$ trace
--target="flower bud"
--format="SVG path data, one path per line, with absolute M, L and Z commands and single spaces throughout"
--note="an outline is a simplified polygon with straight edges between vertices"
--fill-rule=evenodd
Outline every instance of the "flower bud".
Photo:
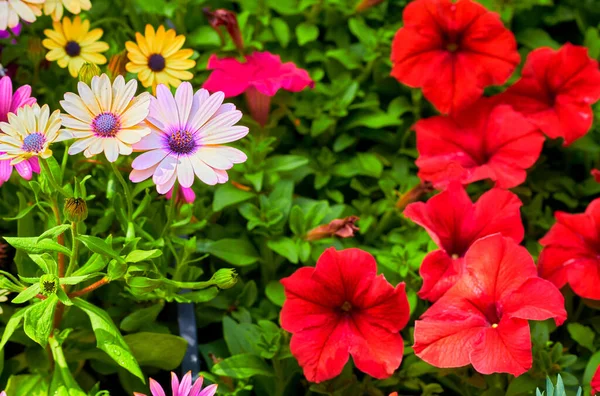
M 127 52 L 126 50 L 114 55 L 110 58 L 109 63 L 107 69 L 110 75 L 113 80 L 119 75 L 125 76 L 127 72 L 126 69 L 126 64 L 128 63 Z
M 41 276 L 39 282 L 40 287 L 42 295 L 47 296 L 54 294 L 58 291 L 59 283 L 59 279 L 56 275 L 50 274 L 46 274 Z
M 64 206 L 64 212 L 67 219 L 72 222 L 80 222 L 86 220 L 88 216 L 88 212 L 87 205 L 84 199 L 80 198 L 66 198 Z
M 235 13 L 231 11 L 223 9 L 218 9 L 213 12 L 209 8 L 205 8 L 203 11 L 208 20 L 208 21 L 211 26 L 219 35 L 223 42 L 223 37 L 219 27 L 224 25 L 237 49 L 241 52 L 243 52 L 244 46 L 242 35 L 238 23 L 237 18 Z
M 84 63 L 79 72 L 79 81 L 83 82 L 88 85 L 90 85 L 91 81 L 94 76 L 98 76 L 102 73 L 100 68 L 96 65 L 92 63 L 88 63 Z
M 38 37 L 29 37 L 28 44 L 27 55 L 32 64 L 36 66 L 43 60 L 45 55 L 45 51 L 42 45 L 42 40 Z
M 223 268 L 218 270 L 212 277 L 211 280 L 216 283 L 217 286 L 221 289 L 228 289 L 233 287 L 237 283 L 237 279 L 238 275 L 234 269 Z

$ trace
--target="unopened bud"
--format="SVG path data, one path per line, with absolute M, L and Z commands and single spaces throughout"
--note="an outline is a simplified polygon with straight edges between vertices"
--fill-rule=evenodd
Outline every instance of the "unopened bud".
M 41 292 L 41 294 L 45 296 L 49 296 L 56 293 L 58 289 L 59 285 L 59 279 L 56 275 L 50 274 L 46 274 L 41 276 L 39 281 Z
M 228 289 L 233 287 L 237 282 L 238 275 L 234 269 L 229 269 L 223 268 L 225 269 L 220 269 L 212 276 L 211 280 L 216 283 L 217 286 L 221 289 Z
M 98 76 L 102 73 L 100 68 L 96 65 L 92 63 L 88 63 L 84 63 L 79 72 L 79 81 L 83 82 L 88 85 L 90 85 L 93 77 Z
M 64 206 L 64 212 L 67 219 L 72 222 L 80 222 L 86 220 L 88 216 L 88 212 L 87 205 L 84 199 L 80 198 L 66 198 Z
M 44 55 L 45 51 L 42 45 L 42 40 L 38 37 L 33 37 L 33 36 L 29 38 L 28 43 L 27 55 L 32 64 L 36 66 L 40 64 L 40 62 L 44 59 Z
M 362 12 L 383 2 L 385 0 L 362 0 L 356 7 L 356 11 L 358 12 Z
M 112 56 L 109 61 L 107 68 L 110 75 L 113 80 L 119 75 L 125 76 L 127 72 L 126 69 L 126 64 L 128 63 L 127 52 L 125 50 L 121 52 Z
M 203 11 L 208 20 L 209 23 L 214 30 L 218 33 L 222 40 L 224 39 L 219 27 L 224 25 L 236 47 L 241 52 L 243 52 L 244 46 L 243 40 L 235 12 L 223 9 L 218 9 L 213 12 L 209 8 L 205 8 Z

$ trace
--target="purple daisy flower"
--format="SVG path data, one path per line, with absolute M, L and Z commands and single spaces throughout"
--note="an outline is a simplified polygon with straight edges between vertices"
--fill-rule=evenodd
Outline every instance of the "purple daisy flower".
M 210 385 L 202 389 L 203 381 L 203 377 L 198 378 L 192 386 L 192 376 L 190 371 L 181 379 L 181 384 L 176 374 L 172 372 L 171 375 L 171 380 L 172 396 L 214 396 L 218 388 L 216 384 Z M 153 396 L 166 396 L 165 392 L 161 385 L 150 377 L 150 390 Z M 147 395 L 140 393 L 134 393 L 134 396 L 147 396 Z

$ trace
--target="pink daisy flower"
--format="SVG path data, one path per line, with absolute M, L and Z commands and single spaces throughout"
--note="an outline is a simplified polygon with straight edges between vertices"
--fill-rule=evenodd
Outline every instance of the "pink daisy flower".
M 314 88 L 314 83 L 306 70 L 299 68 L 292 62 L 282 63 L 279 56 L 266 52 L 255 52 L 245 57 L 247 62 L 243 63 L 234 58 L 228 58 L 218 59 L 214 54 L 209 58 L 207 69 L 214 70 L 202 86 L 212 92 L 223 91 L 226 97 L 233 97 L 245 92 L 248 106 L 253 118 L 262 126 L 267 124 L 271 97 L 275 95 L 279 89 L 283 89 L 294 92 L 298 92 L 308 87 Z
M 198 378 L 192 386 L 192 379 L 191 372 L 188 372 L 182 379 L 180 383 L 176 374 L 172 372 L 171 375 L 171 380 L 172 396 L 211 396 L 215 395 L 217 388 L 217 384 L 209 385 L 202 390 L 203 377 Z M 150 377 L 150 390 L 153 396 L 166 396 L 165 392 L 161 385 Z M 146 396 L 145 394 L 139 393 L 134 393 L 134 396 Z
M 130 181 L 139 182 L 152 177 L 160 194 L 165 194 L 171 190 L 177 180 L 182 188 L 190 188 L 195 180 L 195 176 L 208 185 L 224 183 L 228 180 L 227 170 L 232 168 L 234 164 L 243 163 L 247 158 L 243 151 L 222 145 L 240 139 L 247 135 L 248 127 L 234 125 L 242 118 L 242 113 L 232 104 L 223 104 L 224 94 L 220 92 L 210 95 L 207 90 L 201 89 L 194 94 L 190 83 L 184 82 L 178 87 L 175 96 L 164 84 L 158 85 L 156 98 L 152 97 L 147 122 L 152 132 L 132 147 L 136 151 L 146 151 L 133 161 Z
M 37 98 L 31 97 L 31 87 L 27 85 L 22 86 L 13 93 L 13 88 L 11 79 L 7 76 L 0 79 L 0 122 L 6 122 L 8 119 L 8 113 L 16 113 L 17 109 L 24 106 L 34 104 Z M 37 157 L 33 157 L 19 163 L 14 166 L 21 177 L 27 180 L 31 179 L 34 172 L 40 174 L 40 169 Z M 5 160 L 0 160 L 0 186 L 5 182 L 9 180 L 13 170 L 13 166 L 10 159 Z M 0 156 L 4 154 L 4 152 L 0 152 Z M 3 133 L 0 130 L 0 135 Z

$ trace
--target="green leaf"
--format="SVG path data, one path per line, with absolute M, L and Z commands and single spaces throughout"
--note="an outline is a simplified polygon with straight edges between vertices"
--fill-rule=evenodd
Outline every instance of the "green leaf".
M 35 283 L 17 295 L 11 302 L 15 304 L 19 304 L 28 301 L 33 298 L 40 292 L 41 288 L 39 284 L 40 283 Z
M 516 38 L 518 43 L 522 44 L 531 49 L 535 49 L 541 47 L 550 47 L 554 49 L 560 48 L 560 44 L 553 40 L 547 32 L 541 29 L 527 29 L 516 34 Z
M 586 32 L 585 36 L 584 45 L 588 48 L 589 52 L 589 56 L 594 59 L 598 59 L 600 56 L 600 34 L 598 29 L 593 27 L 589 27 Z
M 281 237 L 283 238 L 269 240 L 266 245 L 272 250 L 284 257 L 294 264 L 298 264 L 298 250 L 295 242 L 291 238 Z
M 73 276 L 79 276 L 101 271 L 106 267 L 107 263 L 105 259 L 101 255 L 94 253 L 83 266 L 82 266 L 73 273 Z
M 256 375 L 273 376 L 272 368 L 268 365 L 258 356 L 249 354 L 240 354 L 227 358 L 213 366 L 211 372 L 217 375 L 241 379 L 250 378 Z
M 290 171 L 294 170 L 309 163 L 309 159 L 303 156 L 297 155 L 275 155 L 267 159 L 265 163 L 265 167 L 269 172 Z
M 5 329 L 0 342 L 0 350 L 2 350 L 12 335 L 20 325 L 26 313 L 32 306 L 31 306 L 18 310 L 13 314 L 6 324 Z
M 290 32 L 289 28 L 287 24 L 283 19 L 275 17 L 271 19 L 271 27 L 275 36 L 283 48 L 287 48 L 290 40 Z
M 113 247 L 103 240 L 99 238 L 94 236 L 85 235 L 81 235 L 76 238 L 80 241 L 90 250 L 95 253 L 113 258 L 114 259 L 122 262 L 123 260 L 116 251 L 111 248 Z
M 285 300 L 285 295 L 283 285 L 278 281 L 270 281 L 267 285 L 265 289 L 265 293 L 268 299 L 277 306 L 282 307 Z
M 97 347 L 105 352 L 120 366 L 124 368 L 140 379 L 145 383 L 145 378 L 140 368 L 127 344 L 110 317 L 104 310 L 80 298 L 75 298 L 73 301 L 76 306 L 83 310 L 89 317 L 97 340 Z
M 9 378 L 6 389 L 7 395 L 14 396 L 48 396 L 49 384 L 45 377 L 38 375 L 14 375 Z
M 580 345 L 588 349 L 592 352 L 595 352 L 594 343 L 595 334 L 592 329 L 579 323 L 570 323 L 567 325 L 567 329 L 572 339 L 576 341 Z
M 66 255 L 71 256 L 71 250 L 65 247 L 52 240 L 46 239 L 39 241 L 37 237 L 4 237 L 5 241 L 17 249 L 20 249 L 31 254 L 40 254 L 48 252 L 58 252 Z
M 247 239 L 222 239 L 218 241 L 211 241 L 209 240 L 199 241 L 197 247 L 199 252 L 211 254 L 231 264 L 239 266 L 247 266 L 257 262 L 260 258 L 254 246 Z
M 377 43 L 377 34 L 375 30 L 371 28 L 366 24 L 362 18 L 358 17 L 354 17 L 348 21 L 348 25 L 350 30 L 354 35 L 367 49 L 372 50 L 376 49 Z
M 19 212 L 16 216 L 12 217 L 6 217 L 2 219 L 6 221 L 11 221 L 18 220 L 24 217 L 35 208 L 38 206 L 36 202 L 35 204 L 28 206 L 25 208 L 19 211 Z
M 597 369 L 600 365 L 600 350 L 592 355 L 587 364 L 583 375 L 583 383 L 588 385 L 591 381 Z
M 136 263 L 144 261 L 161 256 L 163 251 L 156 249 L 154 250 L 145 251 L 143 250 L 135 250 L 131 252 L 126 256 L 125 261 L 128 263 Z
M 308 43 L 317 39 L 319 35 L 319 31 L 318 27 L 312 24 L 304 22 L 296 26 L 296 34 L 299 45 L 302 46 Z
M 45 253 L 41 255 L 31 254 L 28 256 L 41 268 L 44 273 L 58 275 L 58 264 L 51 255 Z
M 179 366 L 185 354 L 187 347 L 187 341 L 180 337 L 169 334 L 144 332 L 126 335 L 124 338 L 133 355 L 140 365 L 154 367 L 164 370 L 173 370 Z
M 304 215 L 301 207 L 297 205 L 292 207 L 289 218 L 289 226 L 292 232 L 297 236 L 302 236 L 306 233 Z
M 58 298 L 54 293 L 44 300 L 37 303 L 32 306 L 26 311 L 24 319 L 24 331 L 30 338 L 45 348 L 48 343 L 48 339 L 52 331 L 54 314 L 58 302 Z
M 241 190 L 235 187 L 232 184 L 228 183 L 220 186 L 216 188 L 212 205 L 213 211 L 217 212 L 229 206 L 237 204 L 246 201 L 255 197 L 255 193 L 248 191 Z
M 195 47 L 219 47 L 221 44 L 221 40 L 218 33 L 211 27 L 207 25 L 199 27 L 192 32 L 188 36 L 187 34 L 186 40 L 190 46 Z
M 162 310 L 164 306 L 164 303 L 159 303 L 149 307 L 135 310 L 124 318 L 123 319 L 120 324 L 120 329 L 127 332 L 133 332 L 139 330 L 142 326 L 150 324 L 154 322 L 159 314 Z
M 64 225 L 59 225 L 51 228 L 42 233 L 37 239 L 37 241 L 48 238 L 51 239 L 56 239 L 57 237 L 65 232 L 71 228 L 71 226 L 67 224 L 62 224 Z

